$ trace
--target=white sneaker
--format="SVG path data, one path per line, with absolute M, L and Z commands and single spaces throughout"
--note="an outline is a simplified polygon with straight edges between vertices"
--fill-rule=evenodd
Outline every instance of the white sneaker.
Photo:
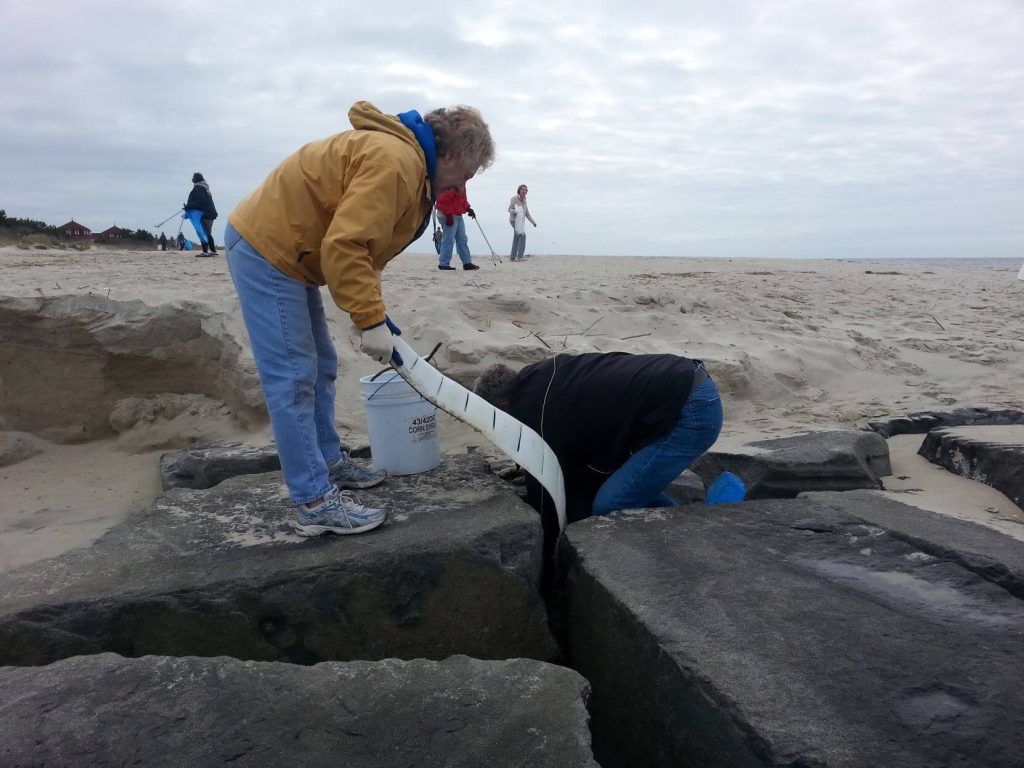
M 341 491 L 333 485 L 319 506 L 312 508 L 305 504 L 299 504 L 293 524 L 299 534 L 303 536 L 316 536 L 327 532 L 343 535 L 361 533 L 377 527 L 383 523 L 386 518 L 386 512 L 381 509 L 368 508 L 358 503 L 350 491 Z

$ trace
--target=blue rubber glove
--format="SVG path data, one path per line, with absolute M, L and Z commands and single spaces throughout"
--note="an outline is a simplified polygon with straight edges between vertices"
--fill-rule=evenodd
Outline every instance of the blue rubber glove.
M 715 479 L 707 489 L 705 503 L 710 505 L 724 503 L 744 501 L 746 490 L 743 480 L 733 473 L 725 470 Z

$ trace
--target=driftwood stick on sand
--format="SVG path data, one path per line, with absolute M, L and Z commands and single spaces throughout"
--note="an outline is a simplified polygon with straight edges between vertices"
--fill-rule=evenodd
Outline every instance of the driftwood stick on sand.
M 532 330 L 523 326 L 517 321 L 512 321 L 515 326 L 527 331 L 529 335 L 531 335 L 538 339 L 545 347 L 551 350 L 550 346 L 539 334 Z

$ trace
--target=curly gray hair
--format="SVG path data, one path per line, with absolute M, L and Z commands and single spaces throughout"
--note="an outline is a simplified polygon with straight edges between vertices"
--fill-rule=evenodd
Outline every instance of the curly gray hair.
M 518 374 L 506 365 L 497 364 L 488 368 L 479 376 L 474 385 L 474 392 L 495 407 L 506 408 L 517 379 Z
M 449 153 L 464 170 L 475 173 L 484 170 L 494 162 L 495 146 L 487 124 L 478 110 L 470 106 L 459 105 L 448 108 L 439 108 L 428 113 L 423 119 L 434 131 L 439 158 Z

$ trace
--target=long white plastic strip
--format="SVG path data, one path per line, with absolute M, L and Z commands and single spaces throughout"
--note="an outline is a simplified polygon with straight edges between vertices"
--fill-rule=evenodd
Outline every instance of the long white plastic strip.
M 555 454 L 535 431 L 456 382 L 446 377 L 422 358 L 400 337 L 394 337 L 395 347 L 405 363 L 394 368 L 427 401 L 478 430 L 505 454 L 540 482 L 554 500 L 560 531 L 564 531 L 566 523 L 566 505 L 563 474 Z

